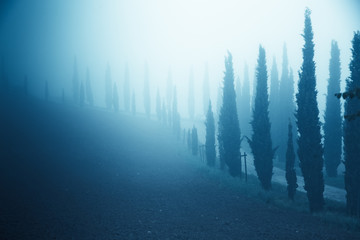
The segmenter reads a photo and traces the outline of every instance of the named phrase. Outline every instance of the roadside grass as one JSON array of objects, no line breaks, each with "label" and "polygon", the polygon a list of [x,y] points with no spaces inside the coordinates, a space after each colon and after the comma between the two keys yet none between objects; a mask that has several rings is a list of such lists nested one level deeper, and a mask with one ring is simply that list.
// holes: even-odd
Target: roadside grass
[{"label": "roadside grass", "polygon": [[[179,155],[183,157],[184,159],[195,167],[199,173],[216,180],[220,185],[231,189],[245,195],[250,198],[259,200],[264,202],[271,207],[283,208],[309,214],[308,200],[305,193],[297,191],[293,202],[287,197],[287,187],[278,183],[272,182],[272,188],[269,192],[262,189],[256,176],[252,175],[248,175],[247,182],[245,182],[244,174],[242,179],[232,177],[225,171],[220,170],[219,167],[211,168],[206,165],[206,163],[201,161],[199,156],[195,157],[190,154],[184,146],[179,143]],[[346,208],[344,203],[325,199],[324,211],[317,213],[313,213],[312,215],[318,218],[322,222],[351,231],[360,231],[360,220],[356,218],[348,216],[346,213]]]}]

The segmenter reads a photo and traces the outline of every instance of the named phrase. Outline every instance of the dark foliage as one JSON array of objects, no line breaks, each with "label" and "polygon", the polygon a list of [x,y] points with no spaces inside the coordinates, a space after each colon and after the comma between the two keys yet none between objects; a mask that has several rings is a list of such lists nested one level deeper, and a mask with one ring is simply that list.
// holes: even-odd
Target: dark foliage
[{"label": "dark foliage", "polygon": [[223,86],[223,98],[222,105],[220,111],[219,121],[218,138],[220,158],[220,164],[222,168],[224,163],[228,166],[230,175],[234,177],[239,176],[241,177],[241,170],[240,147],[240,131],[236,103],[236,96],[234,86],[234,74],[233,67],[232,56],[230,52],[228,52],[228,56],[225,59],[225,68]]},{"label": "dark foliage", "polygon": [[330,77],[328,83],[326,103],[325,116],[325,121],[323,129],[324,131],[324,157],[326,172],[329,177],[337,177],[337,169],[339,165],[341,160],[342,150],[342,127],[341,106],[340,101],[333,97],[333,94],[340,91],[340,80],[341,76],[340,61],[340,51],[337,42],[333,41],[331,45],[331,57],[329,65],[329,69]]},{"label": "dark foliage", "polygon": [[293,142],[293,133],[291,121],[289,119],[288,130],[288,138],[286,154],[286,175],[287,187],[288,195],[289,199],[294,200],[294,196],[296,192],[296,188],[298,187],[297,180],[296,172],[294,167],[295,161],[295,154]]},{"label": "dark foliage", "polygon": [[[347,209],[350,215],[360,217],[360,160],[359,156],[360,150],[360,118],[355,118],[350,121],[344,121],[344,145],[345,179],[345,188],[347,192],[346,198],[347,200]],[[354,33],[354,37],[352,41],[352,58],[349,66],[350,70],[350,76],[347,81],[346,91],[350,92],[360,88],[360,32],[358,31]],[[359,111],[360,107],[360,99],[356,97],[357,98],[346,98],[345,103],[345,115],[352,115]]]},{"label": "dark foliage", "polygon": [[269,104],[268,95],[267,78],[268,80],[265,51],[261,45],[259,48],[259,53],[258,62],[256,70],[256,94],[253,111],[253,117],[251,123],[253,132],[252,139],[248,139],[254,158],[255,169],[260,182],[263,189],[267,190],[271,189],[271,182],[273,166],[273,160],[275,151],[272,147],[271,132],[271,125],[269,119],[269,111],[268,113]]},{"label": "dark foliage", "polygon": [[296,116],[299,135],[298,136],[298,156],[300,161],[300,165],[304,179],[305,185],[304,187],[306,191],[309,202],[309,207],[311,212],[321,211],[323,209],[324,201],[323,195],[324,189],[324,184],[322,168],[323,168],[323,148],[321,142],[322,137],[320,132],[319,109],[318,111],[316,84],[314,54],[313,31],[310,17],[311,11],[306,8],[305,15],[305,24],[303,37],[305,41],[303,49],[303,63],[299,75],[298,92],[296,96],[297,104],[297,111]]},{"label": "dark foliage", "polygon": [[206,128],[206,132],[205,149],[207,165],[211,167],[215,166],[216,153],[215,146],[215,122],[213,114],[212,109],[211,101],[209,101],[205,124]]},{"label": "dark foliage", "polygon": [[198,154],[198,138],[197,129],[193,126],[191,134],[191,144],[192,154],[195,156],[199,155]]}]

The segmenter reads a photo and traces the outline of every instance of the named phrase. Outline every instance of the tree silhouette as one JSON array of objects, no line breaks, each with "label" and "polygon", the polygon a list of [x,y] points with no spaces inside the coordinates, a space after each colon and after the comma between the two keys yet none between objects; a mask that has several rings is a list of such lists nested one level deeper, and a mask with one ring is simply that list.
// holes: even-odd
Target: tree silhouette
[{"label": "tree silhouette", "polygon": [[205,149],[207,165],[211,167],[215,166],[216,153],[215,146],[215,122],[213,114],[212,109],[211,101],[209,101],[207,114],[206,115],[206,122],[205,120],[206,132]]},{"label": "tree silhouette", "polygon": [[310,16],[312,12],[308,9],[305,10],[305,24],[303,37],[305,41],[304,46],[302,50],[303,54],[303,62],[299,74],[298,93],[296,94],[297,106],[297,110],[296,115],[299,135],[298,136],[298,154],[301,168],[305,184],[304,188],[305,188],[309,202],[310,212],[322,211],[324,203],[323,193],[324,189],[323,173],[322,171],[323,165],[323,148],[321,143],[321,139],[319,113],[317,101],[316,80],[315,74],[314,49],[312,25]]},{"label": "tree silhouette", "polygon": [[230,175],[234,177],[241,176],[241,170],[240,147],[240,131],[236,103],[236,96],[234,86],[234,74],[233,67],[232,56],[230,52],[228,52],[228,56],[225,59],[225,68],[223,86],[223,97],[222,106],[220,110],[219,122],[218,127],[218,138],[220,158],[220,163],[228,166]]},{"label": "tree silhouette", "polygon": [[340,101],[333,97],[333,94],[340,91],[340,80],[341,76],[340,61],[340,51],[338,45],[336,41],[332,41],[331,46],[331,57],[329,65],[329,69],[330,77],[328,83],[326,102],[325,117],[324,115],[325,122],[323,127],[324,133],[324,157],[326,172],[329,177],[337,177],[337,169],[339,165],[341,160],[342,150],[342,127],[341,106]]},{"label": "tree silhouette", "polygon": [[[360,118],[354,117],[344,121],[344,146],[345,180],[345,188],[347,193],[346,197],[347,201],[347,210],[350,215],[360,217],[360,160],[359,156],[360,148]],[[347,80],[346,85],[346,91],[351,92],[355,91],[357,93],[360,88],[360,33],[358,30],[354,35],[352,42],[352,58],[349,66],[350,72],[350,76]],[[352,98],[348,97],[345,101],[345,114],[347,116],[356,114],[360,108],[360,95],[355,94]]]},{"label": "tree silhouette", "polygon": [[285,166],[286,172],[287,190],[289,199],[294,200],[294,196],[296,192],[296,188],[298,187],[297,180],[296,172],[294,167],[295,159],[295,154],[293,142],[293,134],[292,125],[290,120],[289,118],[288,131],[288,138],[286,156],[286,168]]},{"label": "tree silhouette", "polygon": [[254,157],[254,163],[258,178],[263,189],[267,190],[271,189],[271,181],[272,175],[274,154],[276,149],[272,148],[271,132],[271,127],[268,114],[269,114],[268,110],[269,106],[267,80],[267,70],[265,52],[264,48],[260,45],[259,49],[259,53],[256,75],[256,95],[253,110],[253,117],[251,123],[253,131],[252,138],[248,140],[250,146]]}]

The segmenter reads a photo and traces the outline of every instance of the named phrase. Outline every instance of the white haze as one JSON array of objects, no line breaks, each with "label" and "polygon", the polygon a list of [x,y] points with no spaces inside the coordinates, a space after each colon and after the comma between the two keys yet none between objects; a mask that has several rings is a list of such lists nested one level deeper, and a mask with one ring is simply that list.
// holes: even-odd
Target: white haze
[{"label": "white haze", "polygon": [[35,95],[42,96],[44,80],[49,80],[50,95],[60,98],[62,87],[70,96],[74,56],[77,56],[80,78],[84,81],[86,68],[89,67],[97,105],[104,105],[104,84],[106,65],[110,64],[112,72],[112,80],[117,82],[122,94],[125,64],[129,63],[131,88],[135,90],[137,98],[137,109],[143,111],[143,103],[142,98],[145,61],[149,65],[152,106],[154,114],[156,90],[159,86],[161,95],[165,97],[166,83],[169,67],[172,71],[173,83],[177,85],[180,114],[184,117],[188,117],[187,104],[187,96],[190,67],[194,67],[196,112],[202,115],[202,86],[205,62],[209,64],[211,98],[215,105],[217,89],[223,77],[225,55],[228,49],[233,54],[235,74],[243,78],[243,70],[245,62],[249,65],[250,80],[252,81],[260,43],[266,48],[268,72],[270,72],[273,56],[277,59],[279,75],[281,71],[283,43],[287,43],[289,62],[297,79],[297,72],[301,66],[303,40],[301,35],[304,27],[304,12],[306,7],[311,8],[315,46],[316,73],[319,93],[318,97],[322,116],[327,83],[331,40],[337,40],[341,50],[342,80],[349,75],[348,66],[351,55],[350,49],[353,32],[360,29],[359,5],[357,1],[345,0],[220,0],[117,0],[97,1],[93,0],[61,1],[22,0],[15,4],[0,25],[1,54],[5,60],[8,74],[16,84],[20,84],[25,74],[28,76],[30,89]]}]

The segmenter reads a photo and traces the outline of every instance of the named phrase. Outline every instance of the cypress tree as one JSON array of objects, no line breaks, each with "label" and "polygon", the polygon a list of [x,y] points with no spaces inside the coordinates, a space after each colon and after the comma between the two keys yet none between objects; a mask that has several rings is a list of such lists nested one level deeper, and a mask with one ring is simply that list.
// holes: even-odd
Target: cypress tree
[{"label": "cypress tree", "polygon": [[126,112],[129,112],[130,110],[130,87],[129,70],[128,65],[127,63],[125,67],[124,80],[124,108]]},{"label": "cypress tree", "polygon": [[110,109],[111,109],[112,105],[113,105],[112,88],[111,71],[110,66],[108,63],[107,66],[105,78],[105,103],[107,108]]},{"label": "cypress tree", "polygon": [[305,41],[303,49],[303,63],[299,75],[298,92],[296,96],[297,104],[297,110],[296,115],[299,135],[298,140],[298,154],[301,168],[305,184],[304,188],[305,188],[309,202],[309,207],[311,212],[321,211],[323,209],[324,201],[323,195],[324,187],[323,174],[322,170],[323,166],[323,148],[321,143],[321,139],[319,113],[317,101],[316,80],[315,74],[314,49],[312,25],[310,17],[311,11],[306,8],[305,15],[305,25],[303,37]]},{"label": "cypress tree", "polygon": [[288,139],[287,143],[286,160],[286,168],[285,166],[286,174],[287,187],[288,195],[289,199],[294,200],[294,196],[296,192],[296,188],[298,187],[297,183],[297,179],[296,172],[294,167],[295,161],[295,154],[293,142],[293,134],[292,125],[290,120],[289,118],[288,131]]},{"label": "cypress tree", "polygon": [[[279,128],[278,119],[281,117],[278,112],[279,102],[279,81],[277,65],[275,57],[274,56],[271,71],[270,80],[271,84],[270,85],[270,94],[269,113],[270,121],[272,125],[271,129],[271,133],[273,145],[278,146],[280,137],[278,133],[279,133],[278,126]],[[275,152],[275,156],[277,155]]]},{"label": "cypress tree", "polygon": [[206,115],[206,119],[205,123],[206,129],[205,151],[206,157],[206,161],[208,166],[213,167],[215,166],[216,153],[215,146],[215,122],[213,114],[212,109],[211,101],[209,101],[207,114]]},{"label": "cypress tree", "polygon": [[230,52],[228,52],[228,56],[225,59],[225,68],[223,86],[223,97],[222,106],[220,110],[218,136],[220,159],[221,164],[225,163],[228,166],[230,175],[234,177],[241,176],[241,170],[240,147],[240,131],[236,103],[236,96],[234,86],[234,74],[233,67],[232,56]]},{"label": "cypress tree", "polygon": [[79,104],[82,108],[84,106],[85,102],[85,91],[83,81],[81,81],[80,86],[80,91],[79,100]]},{"label": "cypress tree", "polygon": [[329,177],[337,177],[337,169],[339,165],[341,160],[342,150],[342,129],[341,106],[340,102],[334,96],[334,94],[340,92],[340,79],[341,75],[340,62],[340,51],[338,45],[336,41],[332,41],[331,46],[331,57],[329,65],[329,78],[326,101],[325,118],[324,116],[325,121],[323,131],[324,129],[324,157],[326,172]]},{"label": "cypress tree", "polygon": [[198,139],[197,130],[194,125],[192,130],[191,137],[191,144],[192,154],[195,156],[197,156],[198,152]]},{"label": "cypress tree", "polygon": [[192,121],[194,118],[194,107],[195,103],[194,92],[194,73],[193,68],[192,66],[190,70],[189,81],[189,87],[188,104],[189,116]]},{"label": "cypress tree", "polygon": [[77,104],[79,103],[80,93],[79,79],[78,75],[77,60],[75,56],[74,60],[73,73],[72,83],[73,93],[73,100],[75,104]]},{"label": "cypress tree", "polygon": [[113,90],[113,96],[112,94],[113,98],[112,103],[113,103],[114,111],[117,112],[119,111],[119,97],[118,92],[117,85],[118,84],[114,83]]},{"label": "cypress tree", "polygon": [[[287,139],[288,130],[286,126],[287,126],[287,120],[289,117],[291,122],[295,122],[295,113],[294,90],[294,83],[293,72],[290,68],[290,74],[289,70],[286,44],[284,44],[283,49],[283,54],[282,71],[280,84],[279,95],[280,100],[278,106],[278,116],[276,126],[278,134],[277,133],[278,143],[278,151],[277,149],[279,159],[281,162],[285,162]],[[296,136],[296,128],[293,128],[293,136]],[[294,146],[296,146],[295,143],[295,138],[294,141]]]},{"label": "cypress tree", "polygon": [[251,104],[250,90],[250,86],[248,68],[247,64],[245,64],[244,69],[244,75],[242,87],[241,92],[240,111],[241,115],[239,115],[241,130],[244,136],[250,136],[251,132],[250,126],[251,116],[251,109],[250,102]]},{"label": "cypress tree", "polygon": [[158,120],[161,121],[162,117],[162,113],[161,102],[160,96],[159,89],[157,89],[156,105],[156,112]]},{"label": "cypress tree", "polygon": [[[344,149],[345,171],[345,188],[347,193],[346,197],[347,201],[347,210],[350,215],[360,217],[360,160],[359,156],[360,150],[360,118],[358,117],[351,119],[344,120]],[[352,58],[349,66],[350,72],[350,76],[347,80],[346,85],[346,91],[357,91],[360,87],[360,31],[356,31],[352,41]],[[360,101],[359,96],[351,98],[346,98],[345,103],[345,116],[350,115],[357,114],[360,108]]]},{"label": "cypress tree", "polygon": [[145,67],[145,71],[144,88],[144,106],[145,112],[147,117],[150,118],[151,108],[150,90],[149,85],[149,74],[148,65],[146,62]]},{"label": "cypress tree", "polygon": [[267,190],[271,189],[271,182],[273,166],[273,158],[276,149],[272,149],[271,130],[271,125],[269,119],[268,110],[269,106],[267,80],[267,71],[265,51],[261,45],[259,48],[259,53],[258,62],[256,70],[256,96],[254,101],[253,116],[251,123],[253,132],[252,139],[248,139],[254,158],[255,169],[259,180],[263,189]]},{"label": "cypress tree", "polygon": [[205,67],[205,69],[203,85],[203,105],[204,115],[206,116],[207,114],[209,101],[210,99],[210,93],[209,80],[209,76],[208,65],[206,62]]},{"label": "cypress tree", "polygon": [[135,117],[136,113],[136,104],[135,93],[133,90],[132,97],[132,113]]},{"label": "cypress tree", "polygon": [[90,79],[90,75],[89,70],[87,67],[86,76],[86,96],[87,102],[88,102],[90,106],[93,106],[94,104],[93,95]]}]

